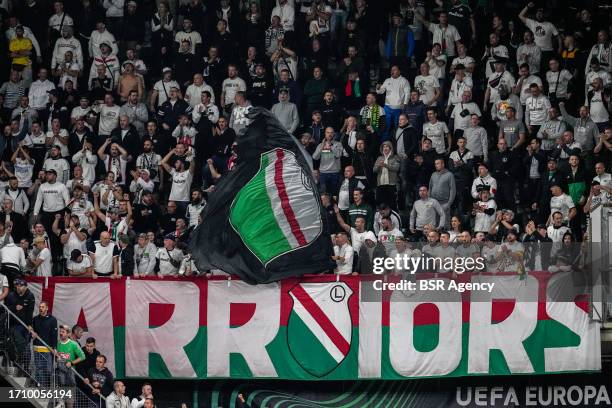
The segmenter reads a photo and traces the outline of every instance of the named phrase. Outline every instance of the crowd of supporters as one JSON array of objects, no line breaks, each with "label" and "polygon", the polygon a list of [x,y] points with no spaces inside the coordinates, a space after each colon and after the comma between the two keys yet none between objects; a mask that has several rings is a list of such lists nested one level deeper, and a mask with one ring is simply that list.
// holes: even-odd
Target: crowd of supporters
[{"label": "crowd of supporters", "polygon": [[612,128],[609,121],[612,60],[610,13],[605,3],[546,0],[541,3],[402,0],[376,3],[363,0],[186,0],[176,1],[125,0],[1,1],[0,76],[1,133],[0,138],[0,236],[2,271],[11,281],[21,274],[101,277],[204,274],[216,271],[198,271],[187,249],[190,236],[214,187],[239,161],[234,148],[247,124],[249,106],[267,107],[311,155],[335,246],[336,273],[366,273],[369,259],[410,251],[412,241],[425,241],[433,253],[469,253],[458,248],[472,246],[480,253],[490,246],[494,262],[523,253],[522,242],[582,242],[590,211],[612,198]]}]

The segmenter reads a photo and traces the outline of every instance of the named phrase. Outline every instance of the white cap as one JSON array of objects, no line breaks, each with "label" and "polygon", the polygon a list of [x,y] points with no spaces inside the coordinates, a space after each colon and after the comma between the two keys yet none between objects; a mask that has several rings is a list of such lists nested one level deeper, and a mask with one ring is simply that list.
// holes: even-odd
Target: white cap
[{"label": "white cap", "polygon": [[369,240],[373,242],[377,242],[377,239],[375,234],[371,231],[367,231],[364,235],[364,241],[367,240]]}]

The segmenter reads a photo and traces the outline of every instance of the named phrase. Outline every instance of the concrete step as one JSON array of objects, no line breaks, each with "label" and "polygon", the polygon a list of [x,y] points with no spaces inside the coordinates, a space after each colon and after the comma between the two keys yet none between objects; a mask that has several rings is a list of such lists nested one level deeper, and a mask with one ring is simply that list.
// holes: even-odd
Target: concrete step
[{"label": "concrete step", "polygon": [[47,407],[49,400],[47,399],[35,399],[36,403],[41,407]]},{"label": "concrete step", "polygon": [[13,377],[14,380],[20,387],[25,388],[26,380],[27,380],[26,377]]}]

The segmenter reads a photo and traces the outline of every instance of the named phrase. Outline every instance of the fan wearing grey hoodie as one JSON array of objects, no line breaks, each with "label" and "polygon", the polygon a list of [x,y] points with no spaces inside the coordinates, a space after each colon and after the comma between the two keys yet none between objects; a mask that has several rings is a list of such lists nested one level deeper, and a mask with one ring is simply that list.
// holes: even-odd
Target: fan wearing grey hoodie
[{"label": "fan wearing grey hoodie", "polygon": [[299,125],[299,115],[297,106],[293,103],[289,102],[289,91],[284,88],[280,90],[278,98],[280,101],[272,106],[271,111],[283,126],[289,133],[293,134]]},{"label": "fan wearing grey hoodie", "polygon": [[439,158],[435,160],[435,167],[436,171],[432,173],[429,184],[429,196],[437,200],[441,206],[445,213],[445,223],[444,227],[448,229],[450,225],[450,211],[456,195],[456,186],[453,173],[452,173],[445,168],[444,160]]}]

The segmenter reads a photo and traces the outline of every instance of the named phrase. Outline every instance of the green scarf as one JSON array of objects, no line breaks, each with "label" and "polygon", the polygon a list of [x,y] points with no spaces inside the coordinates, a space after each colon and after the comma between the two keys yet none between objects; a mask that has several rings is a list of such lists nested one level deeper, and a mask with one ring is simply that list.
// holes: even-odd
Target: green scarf
[{"label": "green scarf", "polygon": [[369,118],[369,124],[376,132],[379,128],[380,114],[380,106],[376,103],[364,111],[362,118],[362,123],[367,124]]}]

